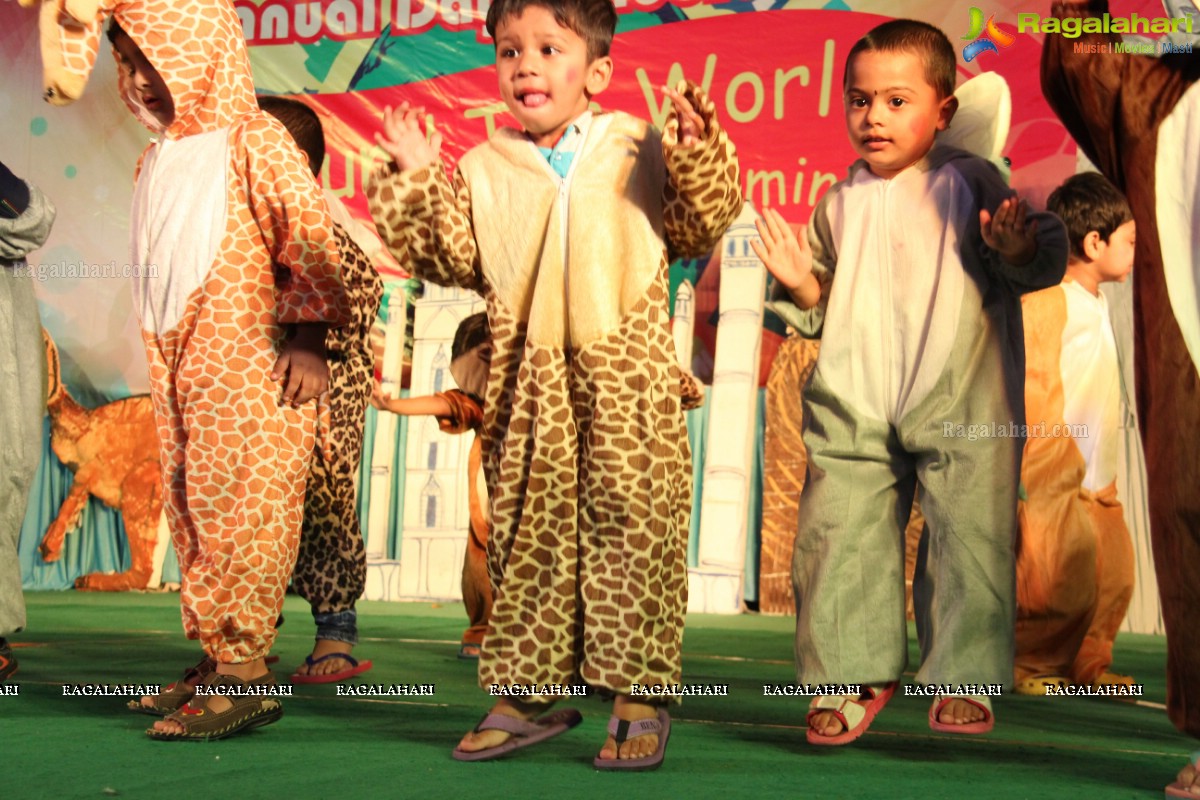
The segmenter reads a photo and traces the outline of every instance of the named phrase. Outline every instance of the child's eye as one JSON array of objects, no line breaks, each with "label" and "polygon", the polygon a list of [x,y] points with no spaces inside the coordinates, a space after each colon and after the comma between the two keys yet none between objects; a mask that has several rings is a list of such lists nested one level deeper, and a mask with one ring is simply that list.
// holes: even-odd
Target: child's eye
[{"label": "child's eye", "polygon": [[889,100],[889,104],[894,108],[899,108],[906,104],[907,101],[905,99],[898,97],[894,97]]},{"label": "child's eye", "polygon": [[501,50],[500,54],[502,58],[512,58],[516,57],[517,53],[516,49],[510,48],[505,48]]},{"label": "child's eye", "polygon": [[548,56],[555,55],[560,52],[556,47],[547,45],[542,48],[542,54]]},{"label": "child's eye", "polygon": [[865,108],[867,104],[865,98],[859,97],[854,97],[850,99],[850,107],[858,109]]}]

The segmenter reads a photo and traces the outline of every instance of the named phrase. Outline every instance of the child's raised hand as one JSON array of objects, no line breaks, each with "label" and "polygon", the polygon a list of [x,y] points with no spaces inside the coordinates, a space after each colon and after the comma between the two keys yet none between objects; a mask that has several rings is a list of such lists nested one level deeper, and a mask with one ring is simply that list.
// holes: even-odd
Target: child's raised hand
[{"label": "child's raised hand", "polygon": [[427,121],[427,132],[421,129],[421,119],[424,115],[424,108],[413,108],[406,100],[398,108],[386,107],[383,117],[383,133],[375,132],[375,139],[378,145],[393,158],[400,170],[416,169],[437,162],[443,137],[435,128],[431,118]]},{"label": "child's raised hand", "polygon": [[799,237],[774,208],[766,208],[755,224],[762,242],[751,239],[750,244],[756,254],[779,283],[791,293],[795,293],[812,276],[812,252],[807,239],[806,230],[802,227]]},{"label": "child's raised hand", "polygon": [[690,147],[696,144],[703,136],[706,126],[704,120],[696,111],[689,100],[683,95],[686,85],[681,81],[679,85],[675,90],[665,86],[660,87],[664,95],[671,100],[674,112],[678,120],[678,142],[683,147]]},{"label": "child's raised hand", "polygon": [[1003,201],[992,215],[985,208],[980,211],[981,235],[987,245],[999,253],[1007,263],[1018,266],[1026,264],[1033,259],[1037,252],[1037,221],[1026,221],[1028,209],[1026,202],[1015,196]]}]

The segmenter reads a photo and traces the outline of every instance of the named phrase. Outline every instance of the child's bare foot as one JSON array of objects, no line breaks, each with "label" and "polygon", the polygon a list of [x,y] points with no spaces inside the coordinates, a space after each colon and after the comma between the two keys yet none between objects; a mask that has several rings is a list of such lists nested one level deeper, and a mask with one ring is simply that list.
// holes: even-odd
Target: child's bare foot
[{"label": "child's bare foot", "polygon": [[321,661],[323,657],[333,654],[350,655],[355,645],[342,641],[321,639],[317,639],[310,657],[313,662],[320,662],[311,664],[306,661],[295,669],[294,675],[325,675],[341,671],[352,665],[346,659],[334,657]]},{"label": "child's bare foot", "polygon": [[[228,664],[218,663],[216,667],[217,674],[232,675],[248,682],[266,675],[269,671],[262,657],[254,661],[238,664]],[[222,695],[207,695],[205,708],[208,712],[216,714],[229,710],[232,704],[228,698]],[[186,732],[182,725],[175,721],[168,718],[155,722],[153,729],[162,733],[181,734]]]},{"label": "child's bare foot", "polygon": [[986,712],[981,708],[962,699],[951,699],[941,710],[938,716],[938,721],[944,724],[962,725],[982,721],[987,717]]},{"label": "child's bare foot", "polygon": [[[513,734],[500,730],[490,729],[477,732],[473,730],[465,735],[460,742],[457,749],[464,752],[475,752],[500,746],[506,742]],[[542,703],[530,703],[502,698],[492,708],[490,713],[509,716],[526,721],[530,721],[548,709],[549,705]]]},{"label": "child's bare foot", "polygon": [[1200,752],[1193,754],[1189,763],[1180,770],[1174,783],[1166,787],[1166,797],[1195,797],[1200,798],[1200,771],[1197,767],[1197,763],[1200,759]]},{"label": "child's bare foot", "polygon": [[[653,755],[658,749],[658,736],[654,732],[630,737],[620,746],[619,751],[614,738],[610,734],[599,753],[599,759],[636,759]],[[647,719],[658,719],[658,706],[650,703],[637,702],[624,695],[620,695],[615,698],[613,712],[619,719],[632,722]]]}]

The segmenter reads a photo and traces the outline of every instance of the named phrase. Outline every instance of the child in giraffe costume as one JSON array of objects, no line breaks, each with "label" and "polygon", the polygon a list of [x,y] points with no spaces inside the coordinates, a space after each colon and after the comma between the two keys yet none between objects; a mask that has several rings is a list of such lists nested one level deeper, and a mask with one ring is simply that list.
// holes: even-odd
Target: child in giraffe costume
[{"label": "child in giraffe costume", "polygon": [[[89,16],[70,18],[87,4],[74,2],[41,16],[51,101],[77,96],[95,59],[104,18],[111,12],[110,37],[119,66],[120,93],[134,115],[158,136],[140,158],[131,217],[133,262],[145,267],[134,283],[134,302],[143,330],[159,435],[168,518],[182,576],[181,604],[187,638],[199,640],[213,668],[192,700],[146,733],[160,739],[218,738],[279,719],[283,710],[270,693],[275,680],[264,662],[296,556],[308,469],[316,439],[316,399],[328,381],[324,353],[326,328],[349,320],[330,215],[305,160],[280,124],[257,108],[240,20],[228,0],[92,3]],[[143,698],[146,708],[166,711],[187,697],[186,683],[171,698]],[[54,48],[45,46],[57,33],[58,63],[50,75]],[[250,684],[259,695],[224,696]]]},{"label": "child in giraffe costume", "polygon": [[[330,440],[337,445],[327,453],[319,448],[314,455],[308,480],[300,544],[292,584],[297,593],[310,603],[317,629],[314,650],[290,678],[292,683],[329,683],[347,679],[372,668],[369,660],[360,662],[349,654],[357,643],[356,601],[364,592],[366,573],[366,553],[356,505],[356,489],[362,446],[365,409],[371,393],[375,361],[369,338],[382,298],[382,281],[361,247],[340,224],[333,225],[341,260],[341,273],[351,311],[351,323],[330,330],[325,341],[329,360]],[[278,96],[259,96],[259,107],[282,123],[306,157],[314,175],[318,176],[325,157],[325,139],[319,115],[302,101]],[[328,192],[324,193],[331,210],[341,201]]]},{"label": "child in giraffe costume", "polygon": [[1051,194],[1047,206],[1065,222],[1070,238],[1071,254],[1063,284],[1026,295],[1022,298],[1026,360],[1025,403],[1030,435],[1025,444],[1021,471],[1024,496],[1018,510],[1020,534],[1017,556],[1017,612],[1014,680],[1017,693],[1046,696],[1046,686],[1131,684],[1133,679],[1109,672],[1115,637],[1126,615],[1134,588],[1134,552],[1116,487],[1121,386],[1116,342],[1100,283],[1127,279],[1133,264],[1135,224],[1124,196],[1098,173],[1084,173],[1071,178]]},{"label": "child in giraffe costume", "polygon": [[454,750],[458,760],[486,760],[558,734],[580,720],[572,709],[537,717],[555,695],[581,682],[616,697],[609,736],[594,764],[599,768],[651,768],[661,763],[670,725],[665,708],[632,696],[638,684],[660,688],[678,683],[686,587],[686,543],[691,500],[690,458],[679,394],[680,379],[669,328],[668,267],[670,254],[707,254],[742,205],[735,151],[715,118],[713,104],[694,86],[667,91],[675,111],[663,134],[624,113],[589,113],[589,100],[608,85],[614,64],[608,54],[617,18],[611,0],[502,0],[489,8],[486,30],[495,38],[500,95],[524,130],[504,128],[460,159],[453,185],[438,160],[439,134],[427,141],[414,108],[388,109],[380,142],[396,161],[368,187],[369,206],[386,243],[423,279],[475,289],[485,298],[494,347],[484,407],[483,458],[491,499],[492,537],[487,549],[495,602],[479,665],[479,684],[501,695],[491,712]]},{"label": "child in giraffe costume", "polygon": [[[818,364],[804,392],[809,478],[803,490],[793,568],[797,605],[796,650],[800,683],[862,686],[862,690],[814,699],[809,712],[807,738],[814,745],[841,745],[858,738],[893,694],[907,660],[903,533],[918,482],[927,529],[914,577],[914,604],[923,659],[915,680],[933,687],[929,726],[945,733],[981,733],[993,728],[990,701],[977,687],[1011,683],[1014,578],[1013,551],[1021,438],[1013,429],[1023,420],[1021,391],[1023,370],[1019,293],[1058,284],[1065,268],[1067,245],[1063,226],[1050,214],[1028,215],[991,162],[934,142],[956,111],[954,49],[941,31],[920,21],[896,20],[874,28],[850,49],[844,79],[845,113],[850,140],[861,160],[818,202],[805,239],[797,239],[775,211],[759,223],[763,244],[754,246],[776,279],[777,313],[804,335],[822,337]],[[977,436],[980,427],[1005,429],[1001,436]]]}]

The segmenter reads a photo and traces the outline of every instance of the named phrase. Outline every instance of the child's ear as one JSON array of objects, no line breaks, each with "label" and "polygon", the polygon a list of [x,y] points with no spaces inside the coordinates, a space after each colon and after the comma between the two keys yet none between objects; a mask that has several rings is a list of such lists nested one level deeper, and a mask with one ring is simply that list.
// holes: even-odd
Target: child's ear
[{"label": "child's ear", "polygon": [[958,98],[952,95],[945,99],[939,111],[939,116],[937,130],[946,130],[950,125],[950,123],[958,108]]},{"label": "child's ear", "polygon": [[1094,261],[1100,258],[1107,243],[1096,230],[1091,230],[1085,236],[1082,241],[1081,248],[1088,261]]},{"label": "child's ear", "polygon": [[588,97],[592,97],[606,89],[611,79],[614,66],[612,58],[607,55],[596,59],[587,66],[587,76],[585,88]]}]

